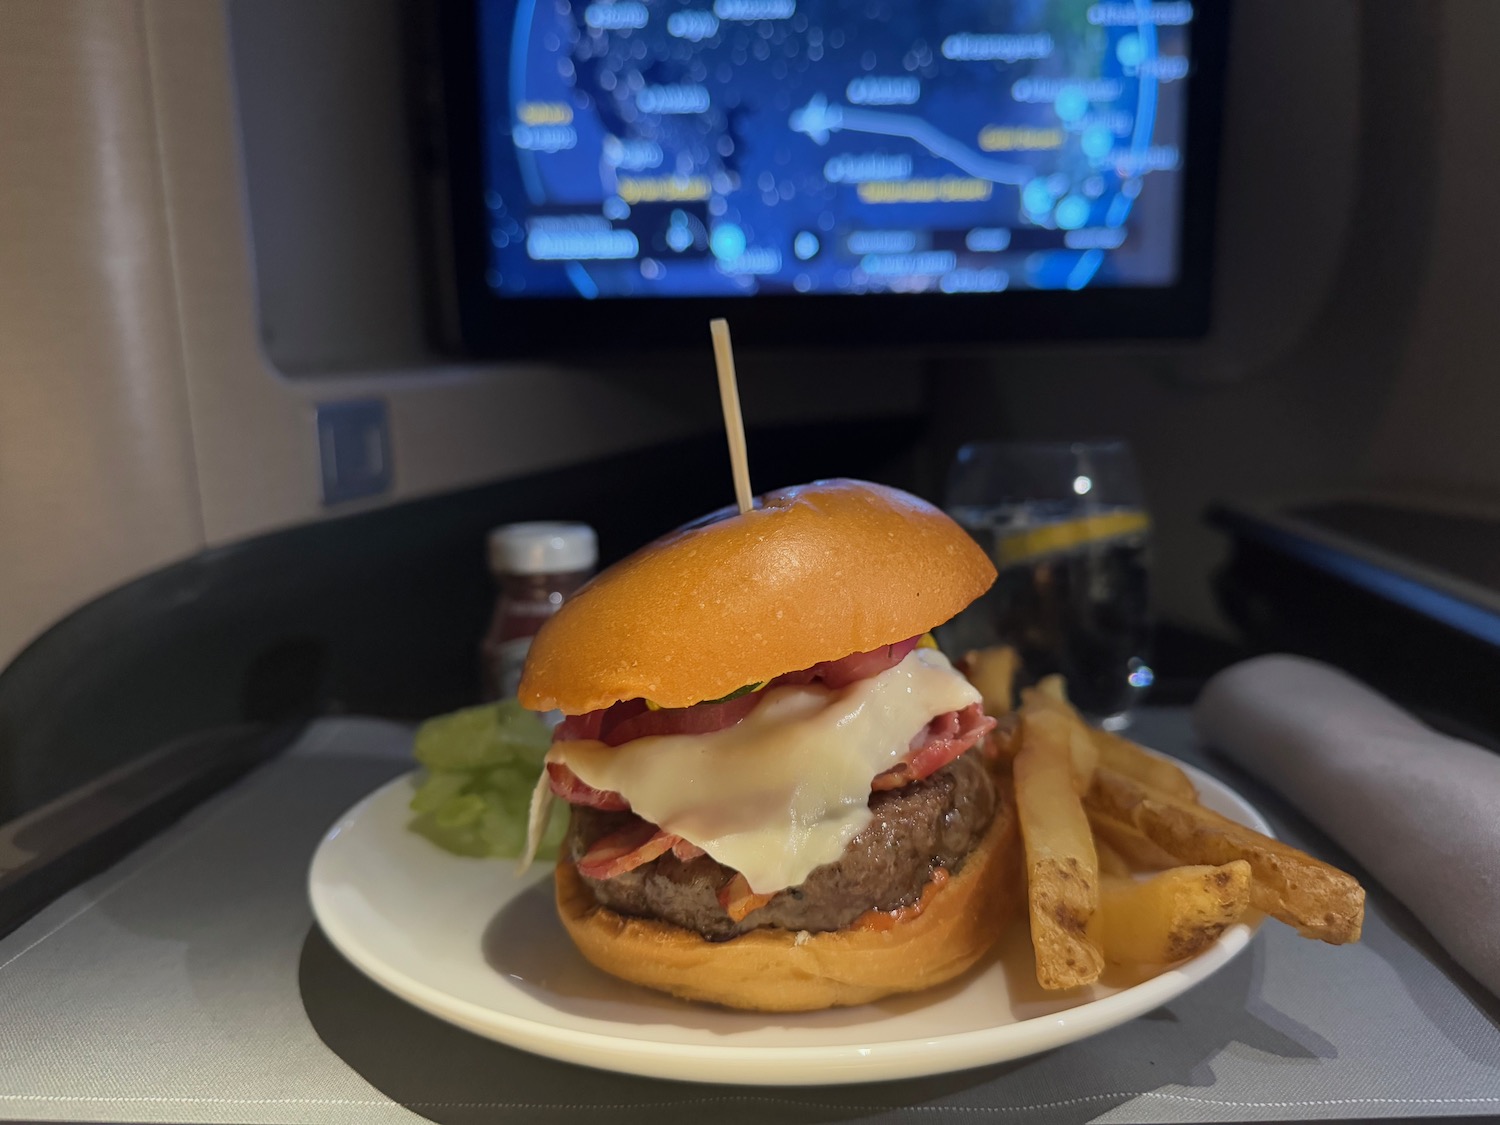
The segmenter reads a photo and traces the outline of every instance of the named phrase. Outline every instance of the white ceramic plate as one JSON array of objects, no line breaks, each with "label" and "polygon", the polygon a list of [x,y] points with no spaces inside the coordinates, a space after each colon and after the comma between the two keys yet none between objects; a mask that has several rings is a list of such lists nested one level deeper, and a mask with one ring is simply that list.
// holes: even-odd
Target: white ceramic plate
[{"label": "white ceramic plate", "polygon": [[[328,938],[352,963],[387,990],[443,1020],[518,1048],[570,1062],[640,1075],[704,1082],[803,1085],[881,1080],[948,1072],[1030,1055],[1098,1033],[1157,1008],[1220,969],[1247,945],[1254,928],[1236,925],[1198,958],[1148,979],[1119,977],[1062,994],[1048,994],[1036,986],[1026,927],[1018,922],[993,956],[963,977],[933,991],[859,1007],[793,1015],[750,1014],[688,1004],[607,977],[577,955],[555,915],[547,864],[518,878],[513,861],[456,858],[406,829],[413,777],[398,778],[357,804],[327,833],[309,871],[313,912]],[[1205,806],[1266,833],[1269,828],[1255,809],[1220,782],[1189,768]]]}]

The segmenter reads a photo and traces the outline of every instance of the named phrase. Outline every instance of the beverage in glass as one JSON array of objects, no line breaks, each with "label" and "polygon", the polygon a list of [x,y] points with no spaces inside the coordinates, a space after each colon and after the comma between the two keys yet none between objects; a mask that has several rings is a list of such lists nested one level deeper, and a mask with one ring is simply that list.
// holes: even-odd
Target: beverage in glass
[{"label": "beverage in glass", "polygon": [[1115,730],[1127,724],[1130,707],[1154,678],[1147,662],[1150,620],[1149,579],[1149,524],[1133,462],[1123,442],[1049,444],[977,444],[961,449],[950,475],[947,506],[951,515],[987,549],[999,573],[994,587],[945,629],[944,646],[957,653],[994,644],[1010,644],[1021,656],[1023,683],[1057,672],[1066,678],[1069,699],[1088,716]]}]

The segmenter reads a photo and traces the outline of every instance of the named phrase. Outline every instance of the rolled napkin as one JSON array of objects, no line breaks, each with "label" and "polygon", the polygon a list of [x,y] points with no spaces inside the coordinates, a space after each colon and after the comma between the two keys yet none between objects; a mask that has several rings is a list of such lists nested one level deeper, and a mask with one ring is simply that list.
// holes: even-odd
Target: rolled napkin
[{"label": "rolled napkin", "polygon": [[1500,995],[1500,755],[1437,733],[1362,684],[1327,665],[1290,655],[1253,658],[1219,674],[1207,684],[1193,712],[1199,738],[1272,786],[1343,847],[1426,925],[1453,958],[1494,994]]}]

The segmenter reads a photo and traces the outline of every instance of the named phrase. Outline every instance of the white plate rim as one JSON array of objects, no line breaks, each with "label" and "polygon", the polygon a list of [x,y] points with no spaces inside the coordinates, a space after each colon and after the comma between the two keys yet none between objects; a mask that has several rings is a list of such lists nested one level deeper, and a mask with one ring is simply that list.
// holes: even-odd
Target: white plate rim
[{"label": "white plate rim", "polygon": [[[367,808],[398,786],[410,786],[412,772],[381,785],[345,812],[321,839],[308,871],[308,888],[313,914],[328,940],[351,964],[379,986],[426,1013],[480,1035],[528,1052],[572,1063],[645,1077],[752,1085],[830,1085],[931,1076],[1025,1057],[1104,1032],[1157,1008],[1218,972],[1247,947],[1260,922],[1233,925],[1198,957],[1120,991],[1053,1014],[1037,1016],[988,1028],[854,1045],[777,1047],[655,1041],[551,1025],[471,1001],[426,984],[372,952],[325,892],[321,876],[336,838],[358,821]],[[1269,836],[1274,835],[1262,814],[1230,786],[1188,763],[1177,761],[1198,787],[1236,806],[1233,818]],[[719,1063],[724,1069],[705,1077],[701,1067]]]}]

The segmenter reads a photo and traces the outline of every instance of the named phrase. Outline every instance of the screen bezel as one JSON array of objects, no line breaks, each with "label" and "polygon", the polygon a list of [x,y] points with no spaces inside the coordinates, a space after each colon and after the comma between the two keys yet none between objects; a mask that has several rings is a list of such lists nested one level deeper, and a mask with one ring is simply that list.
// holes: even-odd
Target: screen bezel
[{"label": "screen bezel", "polygon": [[1210,326],[1213,242],[1219,148],[1230,4],[1195,4],[1192,37],[1194,66],[1188,92],[1179,279],[1170,287],[1008,291],[997,294],[891,294],[662,298],[499,297],[487,284],[489,228],[484,198],[477,0],[440,0],[439,23],[449,215],[443,234],[450,277],[437,279],[454,305],[462,350],[478,357],[509,358],[617,353],[631,349],[675,349],[701,345],[708,319],[730,317],[738,348],[896,347],[931,351],[1014,342],[1136,340],[1202,337]]}]

